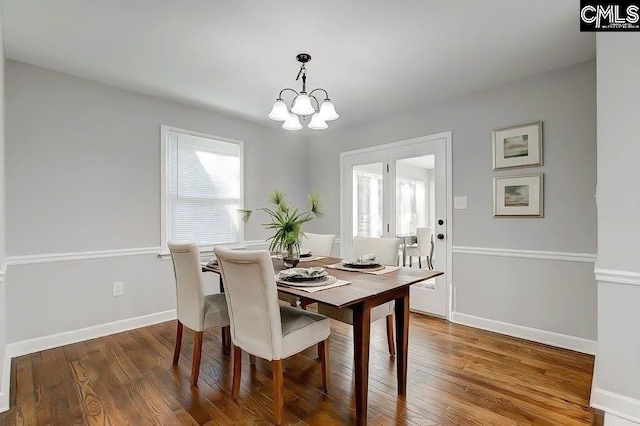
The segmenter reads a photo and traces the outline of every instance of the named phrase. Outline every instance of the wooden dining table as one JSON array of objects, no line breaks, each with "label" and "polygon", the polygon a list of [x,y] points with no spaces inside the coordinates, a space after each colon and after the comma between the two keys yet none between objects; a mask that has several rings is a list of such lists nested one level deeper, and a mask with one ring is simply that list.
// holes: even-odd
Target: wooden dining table
[{"label": "wooden dining table", "polygon": [[[432,270],[413,269],[403,267],[396,271],[375,275],[370,273],[346,271],[332,268],[327,270],[330,274],[340,280],[350,281],[348,285],[326,289],[312,293],[290,287],[278,286],[278,292],[299,297],[303,300],[305,305],[315,302],[340,309],[350,309],[353,313],[355,381],[355,397],[356,425],[365,425],[367,417],[371,309],[386,302],[395,301],[397,388],[398,396],[406,395],[409,328],[409,310],[410,286],[443,274],[443,272]],[[300,263],[298,267],[325,267],[339,263],[341,259],[329,257]],[[282,260],[273,258],[273,264],[275,272],[285,269]],[[202,270],[221,274],[220,269],[216,266],[203,266]]]}]

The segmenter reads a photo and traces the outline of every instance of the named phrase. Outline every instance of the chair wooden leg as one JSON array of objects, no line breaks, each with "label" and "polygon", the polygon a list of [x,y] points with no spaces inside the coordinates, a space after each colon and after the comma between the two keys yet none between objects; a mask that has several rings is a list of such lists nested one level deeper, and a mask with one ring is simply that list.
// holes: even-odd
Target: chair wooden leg
[{"label": "chair wooden leg", "polygon": [[390,356],[394,356],[396,355],[394,339],[394,314],[386,316],[386,320],[388,347]]},{"label": "chair wooden leg", "polygon": [[322,379],[324,392],[326,393],[328,392],[329,380],[328,361],[329,363],[329,344],[328,339],[318,343],[318,350],[320,358],[322,373]]},{"label": "chair wooden leg", "polygon": [[177,366],[181,349],[182,342],[183,324],[179,321],[178,320],[177,325],[176,338],[174,351],[173,364],[175,366]]},{"label": "chair wooden leg", "polygon": [[274,425],[282,425],[283,409],[283,363],[282,359],[279,360],[272,360],[273,382],[273,386],[274,394],[273,398],[274,404]]},{"label": "chair wooden leg", "polygon": [[421,262],[421,256],[419,256],[418,259],[419,264],[419,268],[422,269]]},{"label": "chair wooden leg", "polygon": [[233,400],[237,400],[239,396],[240,384],[241,380],[242,364],[242,350],[239,346],[234,346],[233,368],[232,397]]},{"label": "chair wooden leg", "polygon": [[198,332],[195,332],[194,339],[194,348],[192,365],[191,380],[191,386],[195,386],[198,381],[199,371],[200,367],[202,350],[203,336],[203,332],[202,331]]},{"label": "chair wooden leg", "polygon": [[409,256],[409,267],[412,267],[413,256]]}]

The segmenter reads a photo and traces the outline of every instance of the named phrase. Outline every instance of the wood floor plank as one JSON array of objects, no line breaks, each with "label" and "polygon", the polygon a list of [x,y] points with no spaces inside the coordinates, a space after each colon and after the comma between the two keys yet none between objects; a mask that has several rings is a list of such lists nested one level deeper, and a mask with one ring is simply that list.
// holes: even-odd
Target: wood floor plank
[{"label": "wood floor plank", "polygon": [[[252,425],[271,424],[273,417],[272,363],[259,359],[254,366],[244,361],[238,402],[231,399],[232,358],[223,352],[221,330],[205,331],[199,382],[197,388],[189,385],[194,334],[185,329],[181,357],[176,368],[172,364],[176,322],[168,322],[16,358],[12,364],[13,389],[11,410],[0,415],[0,425],[93,424],[130,425]],[[603,417],[588,406],[593,368],[593,357],[451,323],[438,319],[412,314],[410,325],[407,396],[397,397],[395,357],[389,357],[384,320],[372,324],[369,378],[369,424],[420,426],[449,425],[601,425]],[[323,393],[321,370],[315,346],[284,361],[284,403],[283,424],[327,426],[355,423],[353,335],[351,326],[332,321],[329,348],[330,390]]]}]

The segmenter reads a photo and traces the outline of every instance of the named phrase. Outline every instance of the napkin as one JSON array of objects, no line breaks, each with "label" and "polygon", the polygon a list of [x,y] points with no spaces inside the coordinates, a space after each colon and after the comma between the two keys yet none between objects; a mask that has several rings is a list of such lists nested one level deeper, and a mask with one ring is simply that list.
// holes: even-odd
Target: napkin
[{"label": "napkin", "polygon": [[294,268],[282,270],[280,273],[280,277],[295,277],[312,278],[321,276],[326,275],[325,268],[321,267],[311,267],[309,268]]},{"label": "napkin", "polygon": [[374,262],[376,257],[374,253],[366,253],[368,254],[364,254],[359,257],[355,259],[348,260],[348,263],[352,263],[367,264],[373,262]]}]

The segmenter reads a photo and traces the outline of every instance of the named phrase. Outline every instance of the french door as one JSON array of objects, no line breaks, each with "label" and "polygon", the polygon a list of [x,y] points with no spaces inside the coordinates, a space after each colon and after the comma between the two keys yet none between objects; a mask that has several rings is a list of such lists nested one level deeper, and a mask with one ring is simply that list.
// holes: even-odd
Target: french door
[{"label": "french door", "polygon": [[[353,236],[386,237],[400,237],[409,245],[415,237],[417,228],[426,227],[432,230],[433,256],[432,254],[433,269],[445,271],[445,275],[411,287],[410,308],[415,311],[446,317],[448,311],[450,272],[448,235],[451,231],[449,204],[447,148],[450,144],[450,133],[445,133],[367,149],[341,153],[341,255],[344,259],[351,254]],[[422,268],[428,267],[428,262],[422,257]],[[399,264],[403,264],[403,254],[399,253]],[[414,267],[418,267],[418,260],[414,259]]]}]

